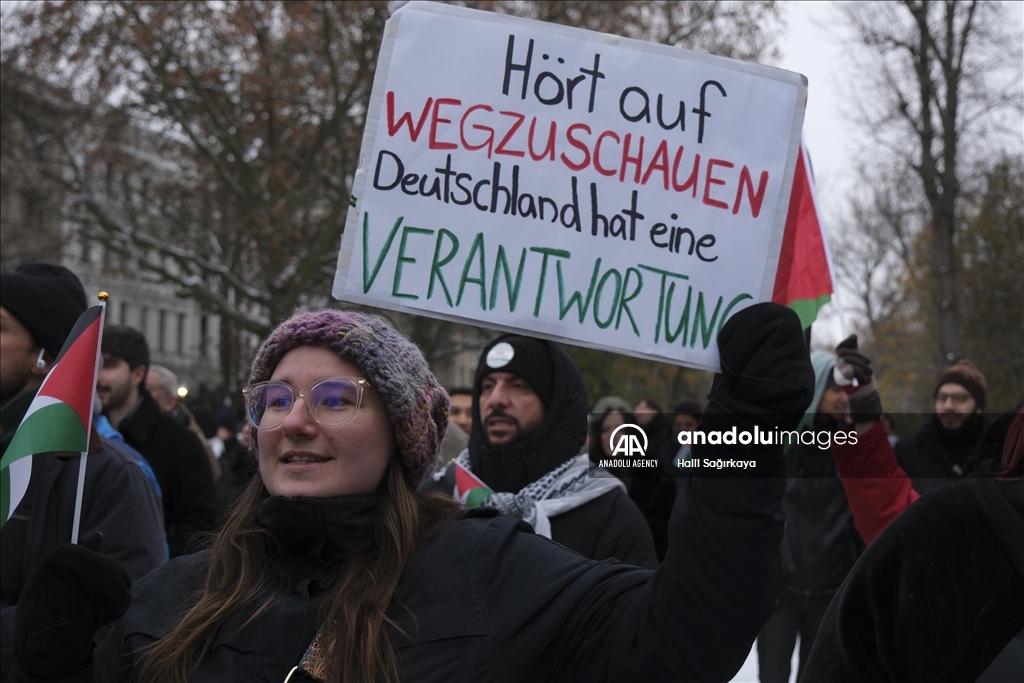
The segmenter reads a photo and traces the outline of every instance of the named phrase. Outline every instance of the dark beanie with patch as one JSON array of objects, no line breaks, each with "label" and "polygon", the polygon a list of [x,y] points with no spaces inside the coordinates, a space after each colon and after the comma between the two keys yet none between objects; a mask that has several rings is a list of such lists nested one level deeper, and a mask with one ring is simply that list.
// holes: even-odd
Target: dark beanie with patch
[{"label": "dark beanie with patch", "polygon": [[553,363],[547,347],[541,340],[518,335],[504,335],[494,340],[483,351],[478,370],[475,390],[479,394],[480,384],[484,377],[494,372],[506,372],[516,374],[528,383],[547,407],[550,403],[553,391]]},{"label": "dark beanie with patch", "polygon": [[45,349],[52,358],[56,358],[77,321],[87,307],[85,291],[78,277],[71,271],[63,266],[45,263],[25,263],[15,271],[0,274],[0,304],[12,314],[29,331],[36,343]]}]

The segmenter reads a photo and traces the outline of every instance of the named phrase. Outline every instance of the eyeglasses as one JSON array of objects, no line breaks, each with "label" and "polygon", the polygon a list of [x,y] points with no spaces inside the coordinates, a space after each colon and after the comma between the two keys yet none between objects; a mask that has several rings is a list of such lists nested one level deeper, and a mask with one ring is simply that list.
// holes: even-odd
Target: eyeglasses
[{"label": "eyeglasses", "polygon": [[245,399],[247,416],[250,423],[256,430],[270,430],[280,427],[291,411],[297,397],[302,397],[314,420],[325,426],[339,426],[351,421],[357,414],[364,388],[370,386],[366,379],[335,378],[322,380],[311,386],[307,393],[298,392],[290,385],[281,381],[262,382],[245,387],[242,392]]},{"label": "eyeglasses", "polygon": [[936,394],[936,402],[939,404],[943,404],[948,400],[952,400],[953,403],[957,405],[964,405],[972,396],[968,393],[963,392],[951,393],[943,393],[945,392]]}]

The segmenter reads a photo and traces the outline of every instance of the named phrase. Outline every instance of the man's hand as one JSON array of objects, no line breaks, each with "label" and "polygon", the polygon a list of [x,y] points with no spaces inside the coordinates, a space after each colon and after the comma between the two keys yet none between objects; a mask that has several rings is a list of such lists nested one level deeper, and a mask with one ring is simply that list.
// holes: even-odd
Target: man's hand
[{"label": "man's hand", "polygon": [[869,357],[858,351],[857,335],[851,335],[836,347],[837,362],[835,368],[837,380],[848,394],[851,416],[859,432],[862,426],[868,428],[881,417],[882,407]]}]

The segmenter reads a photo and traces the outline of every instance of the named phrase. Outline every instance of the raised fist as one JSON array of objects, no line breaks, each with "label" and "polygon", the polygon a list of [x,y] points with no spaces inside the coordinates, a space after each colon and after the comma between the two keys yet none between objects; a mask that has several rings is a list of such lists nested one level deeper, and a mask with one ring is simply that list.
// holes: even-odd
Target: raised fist
[{"label": "raised fist", "polygon": [[875,381],[870,359],[864,354],[858,351],[857,335],[851,335],[836,347],[837,360],[834,372],[834,379],[848,394],[851,416],[855,423],[864,423],[878,420],[882,412],[882,406]]}]

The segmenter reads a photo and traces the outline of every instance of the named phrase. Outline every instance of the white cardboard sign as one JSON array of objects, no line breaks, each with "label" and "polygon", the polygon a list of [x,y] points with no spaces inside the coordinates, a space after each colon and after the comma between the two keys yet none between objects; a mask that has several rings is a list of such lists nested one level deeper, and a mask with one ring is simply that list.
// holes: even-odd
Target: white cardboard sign
[{"label": "white cardboard sign", "polygon": [[781,242],[806,98],[806,78],[786,71],[588,31],[435,3],[411,2],[388,20],[376,74],[333,293],[339,299],[565,341],[571,343],[711,370],[718,369],[716,334],[729,316],[754,302],[770,300]]}]

